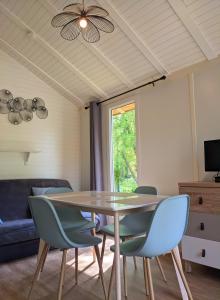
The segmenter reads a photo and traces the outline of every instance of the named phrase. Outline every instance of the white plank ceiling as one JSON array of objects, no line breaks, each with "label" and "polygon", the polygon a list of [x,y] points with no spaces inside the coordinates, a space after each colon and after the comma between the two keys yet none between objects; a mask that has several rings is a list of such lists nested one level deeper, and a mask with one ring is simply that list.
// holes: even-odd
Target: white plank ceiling
[{"label": "white plank ceiling", "polygon": [[44,80],[67,98],[81,106],[94,99],[102,100],[161,76],[170,74],[176,71],[199,62],[217,57],[220,53],[220,0],[91,0],[85,1],[87,5],[95,4],[101,6],[109,11],[111,19],[115,26],[115,31],[110,34],[103,33],[99,42],[92,44],[87,43],[80,37],[71,42],[62,39],[58,30],[51,26],[51,18],[62,10],[64,6],[74,2],[74,0],[0,0],[0,48],[21,62],[33,72]]}]

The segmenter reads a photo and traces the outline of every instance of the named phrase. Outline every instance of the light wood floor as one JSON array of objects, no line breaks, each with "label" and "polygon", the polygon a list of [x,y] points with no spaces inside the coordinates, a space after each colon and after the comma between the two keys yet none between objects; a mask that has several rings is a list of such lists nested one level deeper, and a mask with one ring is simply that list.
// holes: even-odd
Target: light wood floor
[{"label": "light wood floor", "polygon": [[[98,269],[96,263],[86,268],[92,261],[91,250],[81,251],[79,258],[79,267],[80,271],[85,270],[79,274],[79,285],[74,287],[74,251],[70,250],[68,253],[68,263],[66,269],[65,283],[63,295],[63,300],[91,300],[104,299],[100,281],[97,276]],[[0,265],[0,300],[22,300],[26,299],[33,273],[35,269],[36,257],[29,258],[10,263]],[[193,265],[193,274],[187,274],[187,278],[193,295],[195,300],[220,300],[220,271],[218,270],[198,265]],[[58,276],[61,260],[61,252],[57,251],[50,252],[40,280],[33,289],[32,299],[51,300],[56,299],[56,293],[58,285]],[[152,269],[155,292],[157,300],[176,300],[181,298],[171,260],[169,256],[163,256],[161,261],[165,270],[168,282],[167,284],[163,282],[155,262],[152,262]],[[138,269],[134,270],[133,260],[128,258],[128,299],[133,300],[141,300],[148,299],[144,292],[144,279],[141,259],[137,259]],[[112,262],[112,254],[107,251],[104,260],[105,281],[107,286],[109,281],[110,273],[110,269]],[[115,299],[114,294],[114,286],[111,300]],[[108,244],[113,243],[109,239]]]}]

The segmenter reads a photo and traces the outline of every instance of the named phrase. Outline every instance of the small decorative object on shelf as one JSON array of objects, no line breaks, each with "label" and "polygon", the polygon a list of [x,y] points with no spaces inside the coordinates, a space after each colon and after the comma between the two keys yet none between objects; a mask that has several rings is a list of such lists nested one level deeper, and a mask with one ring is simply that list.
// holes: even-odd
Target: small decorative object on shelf
[{"label": "small decorative object on shelf", "polygon": [[38,118],[43,119],[47,118],[48,114],[48,110],[45,106],[45,101],[38,97],[36,97],[32,99],[25,99],[21,97],[18,97],[14,98],[12,94],[9,90],[4,89],[0,90],[0,113],[3,114],[8,114],[8,121],[14,125],[18,125],[23,121],[28,122],[32,120],[33,118],[33,112],[35,112]]}]

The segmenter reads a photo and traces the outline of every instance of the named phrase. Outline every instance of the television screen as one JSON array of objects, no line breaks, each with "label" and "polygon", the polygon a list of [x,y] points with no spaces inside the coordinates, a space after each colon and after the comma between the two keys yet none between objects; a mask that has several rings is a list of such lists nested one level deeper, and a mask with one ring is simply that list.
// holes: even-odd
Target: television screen
[{"label": "television screen", "polygon": [[220,171],[220,140],[211,140],[209,141],[205,141],[204,144],[205,162],[205,171]]}]

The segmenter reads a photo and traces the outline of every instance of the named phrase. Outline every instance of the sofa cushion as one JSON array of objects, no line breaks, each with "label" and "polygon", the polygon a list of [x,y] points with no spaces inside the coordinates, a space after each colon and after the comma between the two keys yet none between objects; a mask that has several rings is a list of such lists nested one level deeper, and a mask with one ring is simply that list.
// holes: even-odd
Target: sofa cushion
[{"label": "sofa cushion", "polygon": [[45,188],[37,187],[32,187],[32,192],[34,196],[38,196],[50,194],[54,194],[58,193],[57,194],[61,193],[72,192],[73,190],[71,188],[67,187],[49,187]]},{"label": "sofa cushion", "polygon": [[22,220],[6,221],[0,225],[0,246],[3,245],[12,244],[25,241],[37,239],[39,237],[38,236],[36,232],[35,226],[32,219],[20,219]]}]

